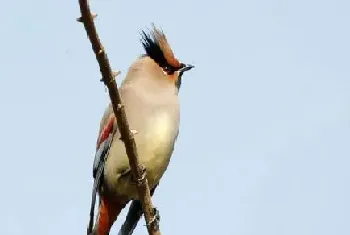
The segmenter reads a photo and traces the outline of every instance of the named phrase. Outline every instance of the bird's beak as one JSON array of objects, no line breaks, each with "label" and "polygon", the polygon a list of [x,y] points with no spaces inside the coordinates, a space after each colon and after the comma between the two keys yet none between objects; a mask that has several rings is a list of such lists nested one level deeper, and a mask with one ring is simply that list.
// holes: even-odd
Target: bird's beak
[{"label": "bird's beak", "polygon": [[181,74],[182,73],[190,70],[195,67],[194,65],[186,64],[182,67],[182,68],[178,70]]}]

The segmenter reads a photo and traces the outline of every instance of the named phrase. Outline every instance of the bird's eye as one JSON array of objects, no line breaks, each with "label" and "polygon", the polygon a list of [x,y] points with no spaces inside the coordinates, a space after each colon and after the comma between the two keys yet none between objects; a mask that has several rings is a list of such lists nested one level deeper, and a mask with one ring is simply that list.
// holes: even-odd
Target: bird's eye
[{"label": "bird's eye", "polygon": [[164,73],[167,73],[165,74],[170,75],[174,73],[174,71],[172,67],[168,66],[164,66],[163,69]]}]

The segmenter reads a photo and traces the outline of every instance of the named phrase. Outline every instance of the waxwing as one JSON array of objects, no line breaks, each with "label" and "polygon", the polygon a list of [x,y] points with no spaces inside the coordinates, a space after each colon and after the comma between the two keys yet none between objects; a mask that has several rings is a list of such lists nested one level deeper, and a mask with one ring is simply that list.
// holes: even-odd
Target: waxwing
[{"label": "waxwing", "polygon": [[[134,135],[140,162],[145,168],[150,189],[154,189],[160,180],[168,166],[179,131],[180,111],[178,94],[181,84],[181,79],[184,72],[189,70],[195,66],[182,63],[176,59],[163,31],[153,26],[149,33],[142,31],[142,44],[146,53],[137,59],[130,67],[126,77],[119,89],[126,113],[130,128]],[[93,232],[97,235],[107,235],[120,212],[130,200],[138,200],[137,188],[133,178],[124,144],[120,138],[111,104],[109,104],[105,111],[101,121],[100,126],[93,169],[93,174],[95,181],[94,185],[98,185],[97,191],[100,199],[97,219]],[[104,169],[100,177],[96,177],[99,169]],[[103,168],[98,167],[103,164]]]}]

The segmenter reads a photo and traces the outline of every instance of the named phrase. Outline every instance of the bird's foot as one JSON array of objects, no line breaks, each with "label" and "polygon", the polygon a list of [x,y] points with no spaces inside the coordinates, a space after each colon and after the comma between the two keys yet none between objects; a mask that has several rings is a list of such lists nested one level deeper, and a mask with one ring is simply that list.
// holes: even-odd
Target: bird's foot
[{"label": "bird's foot", "polygon": [[142,165],[141,164],[141,169],[142,173],[141,174],[141,178],[137,179],[136,180],[133,174],[131,176],[131,182],[132,184],[141,185],[144,180],[146,177],[146,168]]},{"label": "bird's foot", "polygon": [[151,227],[152,230],[158,230],[159,228],[160,214],[158,209],[154,208],[153,209],[153,217],[149,223],[148,222],[147,227]]}]

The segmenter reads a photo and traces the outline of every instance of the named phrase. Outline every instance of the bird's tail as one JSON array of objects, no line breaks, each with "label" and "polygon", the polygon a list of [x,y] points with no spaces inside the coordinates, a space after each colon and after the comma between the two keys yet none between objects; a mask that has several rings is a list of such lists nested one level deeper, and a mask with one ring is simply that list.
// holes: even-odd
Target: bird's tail
[{"label": "bird's tail", "polygon": [[101,198],[101,200],[99,210],[99,215],[97,221],[96,226],[94,230],[96,235],[108,235],[113,224],[116,220],[122,209],[127,205],[128,201],[122,200],[111,201],[106,198]]}]

